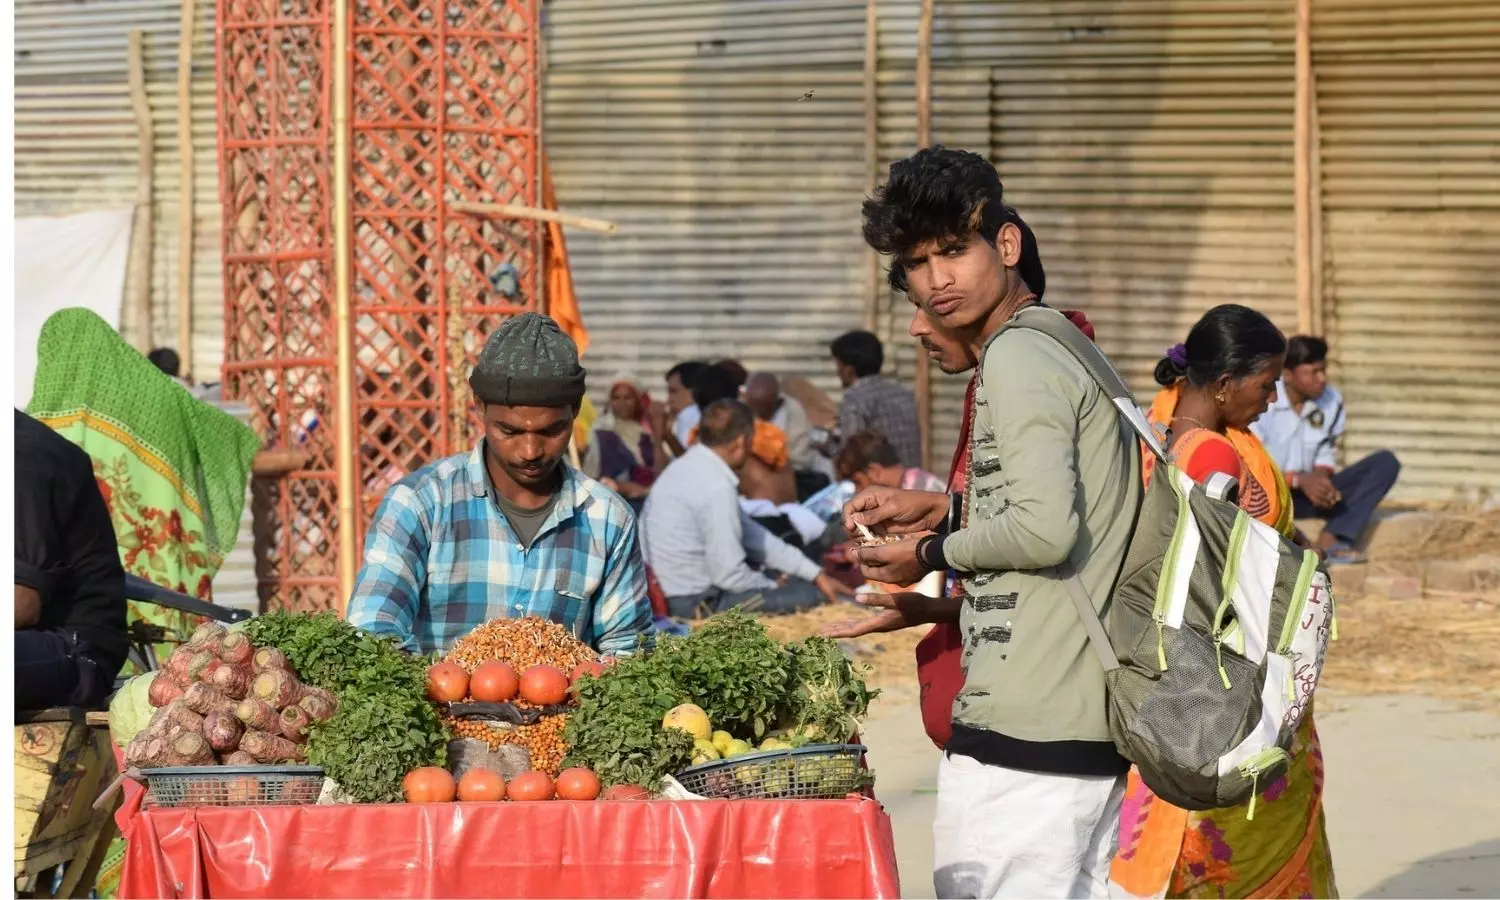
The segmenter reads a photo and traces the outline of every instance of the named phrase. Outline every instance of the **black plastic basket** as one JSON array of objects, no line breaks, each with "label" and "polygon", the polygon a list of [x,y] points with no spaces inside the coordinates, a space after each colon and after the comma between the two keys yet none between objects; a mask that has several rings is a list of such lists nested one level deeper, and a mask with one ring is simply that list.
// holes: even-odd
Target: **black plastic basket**
[{"label": "black plastic basket", "polygon": [[237,807],[316,804],[324,783],[324,769],[316,766],[199,766],[195,767],[169,767],[140,770],[147,783],[146,804],[155,807],[220,806]]},{"label": "black plastic basket", "polygon": [[874,780],[862,760],[866,747],[856,744],[824,744],[794,749],[763,751],[693,766],[676,774],[675,778],[686,790],[700,796],[718,799],[837,799],[867,789]]}]

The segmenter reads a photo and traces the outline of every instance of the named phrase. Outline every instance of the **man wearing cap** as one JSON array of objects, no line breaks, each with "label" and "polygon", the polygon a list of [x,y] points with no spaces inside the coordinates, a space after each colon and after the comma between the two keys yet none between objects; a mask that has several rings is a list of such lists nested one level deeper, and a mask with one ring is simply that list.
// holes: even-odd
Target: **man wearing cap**
[{"label": "man wearing cap", "polygon": [[605,655],[626,655],[651,639],[652,621],[634,515],[622,498],[563,462],[586,385],[574,343],[548,317],[529,312],[509,319],[490,336],[469,379],[485,434],[473,451],[435,461],[390,488],[373,520],[348,613],[350,622],[375,634],[394,636],[406,650],[423,653],[446,652],[455,641],[490,619],[537,615],[566,626],[577,638]]}]

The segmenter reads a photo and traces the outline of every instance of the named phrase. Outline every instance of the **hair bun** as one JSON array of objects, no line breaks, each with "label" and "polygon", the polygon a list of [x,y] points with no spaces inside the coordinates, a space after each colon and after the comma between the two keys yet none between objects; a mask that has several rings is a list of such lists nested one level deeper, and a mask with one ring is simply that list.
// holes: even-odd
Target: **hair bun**
[{"label": "hair bun", "polygon": [[1154,377],[1158,384],[1164,386],[1171,386],[1187,375],[1186,366],[1181,366],[1169,356],[1165,356],[1157,364],[1154,371]]}]

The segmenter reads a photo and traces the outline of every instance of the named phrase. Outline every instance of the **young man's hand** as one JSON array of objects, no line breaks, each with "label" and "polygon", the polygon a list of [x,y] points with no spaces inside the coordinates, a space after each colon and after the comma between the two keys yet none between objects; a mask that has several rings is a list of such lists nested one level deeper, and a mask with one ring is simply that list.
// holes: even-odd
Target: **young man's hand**
[{"label": "young man's hand", "polygon": [[914,537],[898,542],[860,547],[853,549],[853,555],[860,567],[862,575],[869,580],[896,585],[914,585],[928,574],[928,569],[917,557],[916,551],[918,540]]},{"label": "young man's hand", "polygon": [[886,633],[926,624],[957,620],[962,598],[930,598],[917,592],[902,592],[894,594],[863,593],[855,595],[858,603],[879,611],[874,615],[861,619],[836,623],[825,628],[821,634],[833,638],[855,638],[878,633]]},{"label": "young man's hand", "polygon": [[844,527],[852,535],[857,535],[860,524],[877,534],[910,534],[934,531],[943,523],[949,513],[949,496],[943,493],[904,490],[880,486],[866,488],[845,505],[843,511]]},{"label": "young man's hand", "polygon": [[1298,475],[1298,487],[1317,508],[1327,510],[1337,505],[1341,500],[1341,494],[1333,482],[1330,474],[1321,470],[1306,471]]}]

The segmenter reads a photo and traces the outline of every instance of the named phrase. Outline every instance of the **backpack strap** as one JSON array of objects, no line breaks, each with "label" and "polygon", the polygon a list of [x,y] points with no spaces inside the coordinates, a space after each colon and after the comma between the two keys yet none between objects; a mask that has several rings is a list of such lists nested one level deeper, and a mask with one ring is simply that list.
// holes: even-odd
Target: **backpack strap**
[{"label": "backpack strap", "polygon": [[[1137,405],[1128,387],[1098,347],[1061,313],[1046,307],[1035,306],[1022,311],[1001,329],[1024,328],[1040,332],[1056,341],[1080,364],[1115,407],[1121,417],[1162,463],[1168,462],[1166,451]],[[1053,569],[1064,584],[1088,636],[1090,645],[1106,673],[1121,666],[1105,629],[1078,572],[1066,561]]]}]

